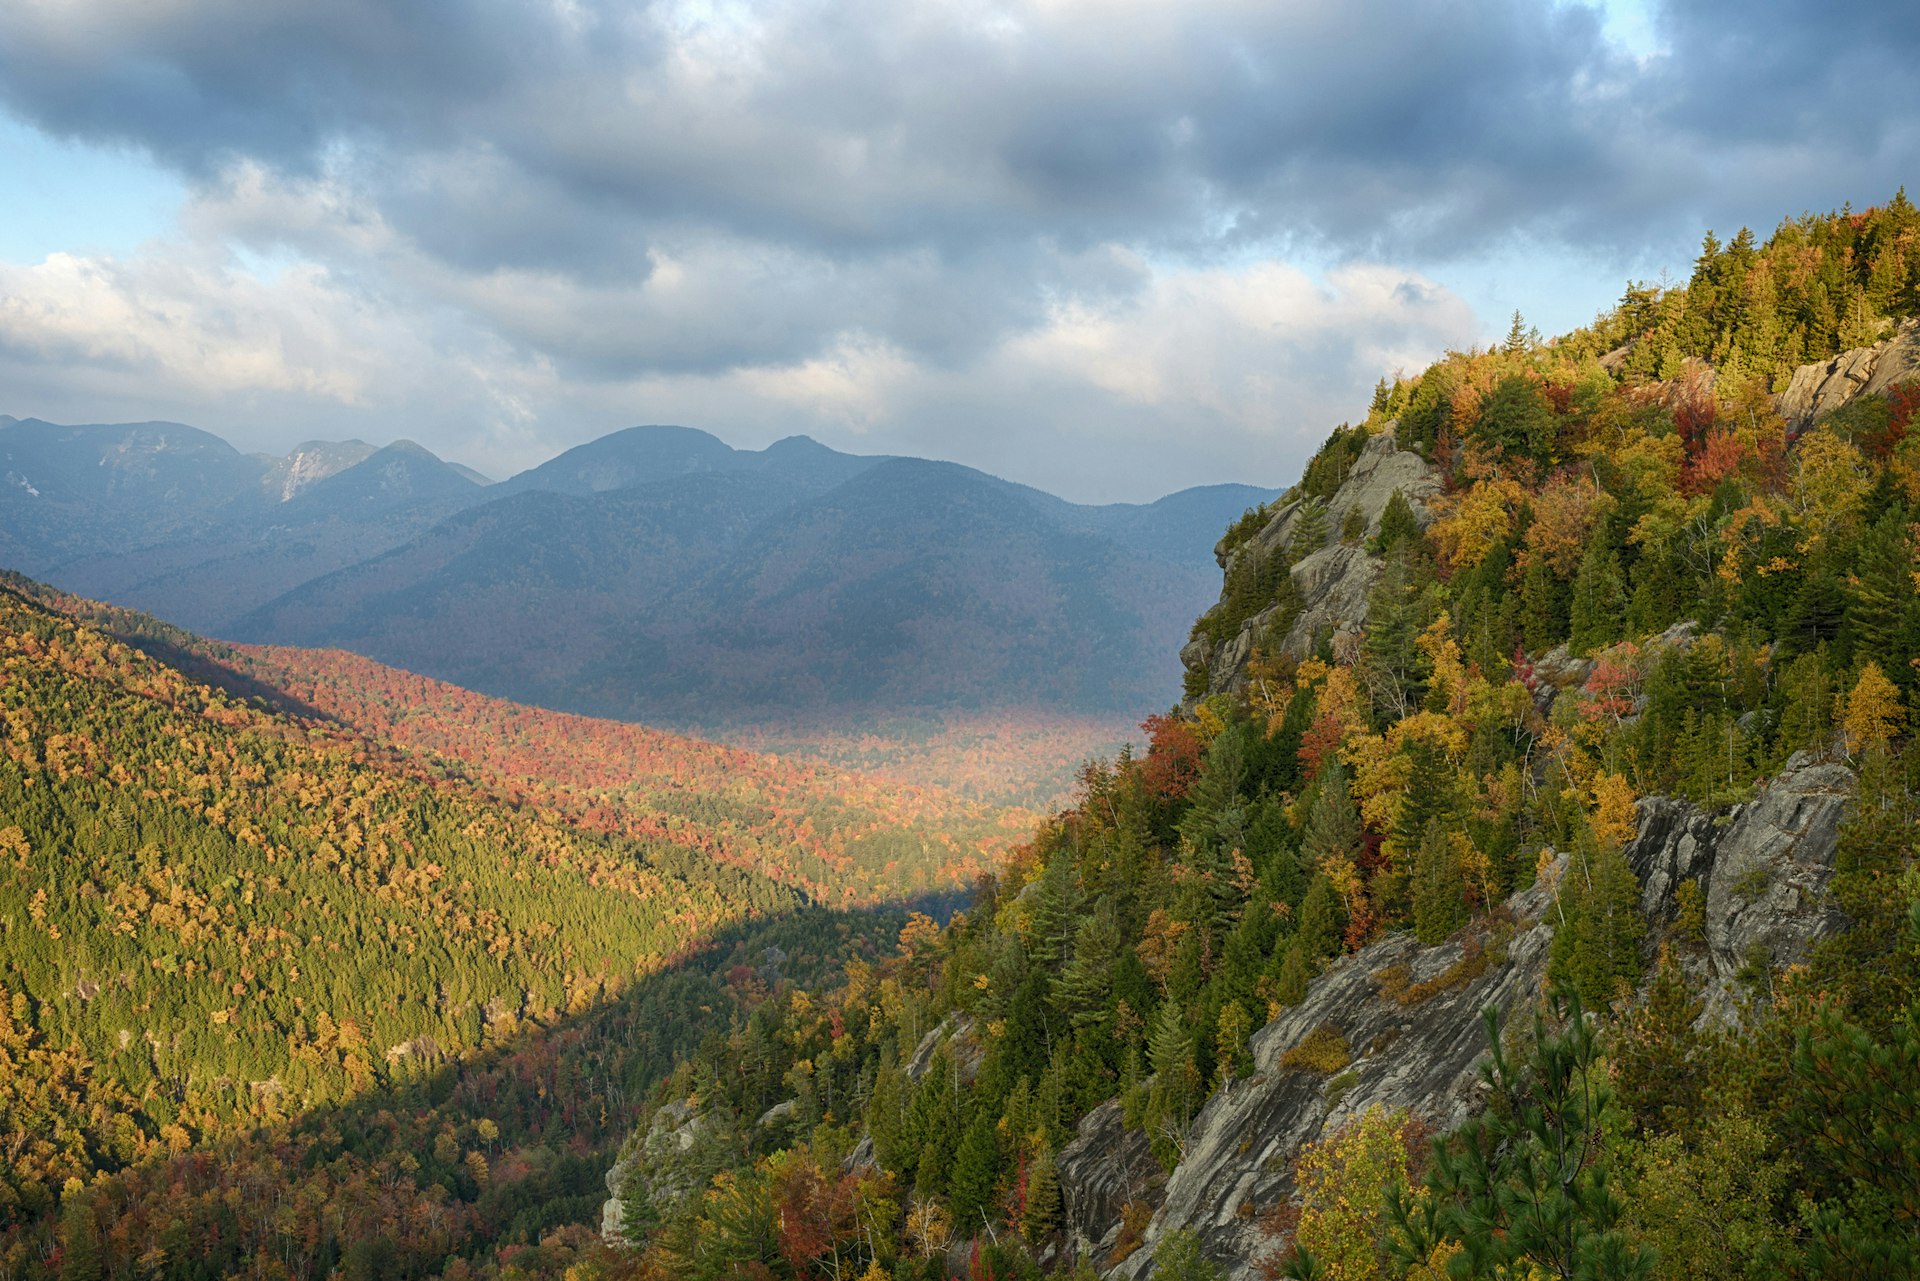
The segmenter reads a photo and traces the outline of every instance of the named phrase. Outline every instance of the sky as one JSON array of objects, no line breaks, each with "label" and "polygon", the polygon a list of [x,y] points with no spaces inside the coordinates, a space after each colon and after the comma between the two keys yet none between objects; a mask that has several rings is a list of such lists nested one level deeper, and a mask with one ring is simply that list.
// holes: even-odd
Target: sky
[{"label": "sky", "polygon": [[1920,172],[1920,4],[1765,0],[1619,0],[1601,5],[1493,0],[201,0],[10,0],[0,23],[0,413],[68,422],[176,419],[271,453],[311,438],[409,439],[500,477],[619,427],[659,421],[701,427],[742,448],[804,433],[843,450],[949,458],[1083,501],[1139,501],[1201,482],[1290,483],[1329,429],[1362,415],[1377,378],[1504,335],[1515,309],[1549,335],[1586,323],[1634,280],[1685,279],[1703,234],[1884,199]]}]

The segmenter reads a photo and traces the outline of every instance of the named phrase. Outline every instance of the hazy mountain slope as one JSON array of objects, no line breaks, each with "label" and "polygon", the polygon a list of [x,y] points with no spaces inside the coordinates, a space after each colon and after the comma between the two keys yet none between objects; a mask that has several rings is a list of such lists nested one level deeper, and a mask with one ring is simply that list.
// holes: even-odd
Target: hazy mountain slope
[{"label": "hazy mountain slope", "polygon": [[703,700],[724,689],[738,706],[799,707],[845,705],[908,707],[1037,705],[1089,709],[1148,706],[1165,681],[1153,662],[1157,620],[1180,605],[1187,572],[1064,528],[1008,486],[958,465],[901,459],[879,464],[834,491],[756,527],[724,565],[681,592],[660,622],[667,661],[648,682],[616,669],[599,675],[604,697],[624,686]]},{"label": "hazy mountain slope", "polygon": [[708,474],[679,483],[581,498],[531,491],[463,513],[402,547],[307,584],[233,624],[237,639],[345,648],[482,691],[571,710],[593,710],[567,696],[580,669],[642,640],[631,633],[632,622],[735,544],[769,506],[791,501],[788,488],[761,476]]},{"label": "hazy mountain slope", "polygon": [[257,494],[267,464],[239,452],[213,434],[176,423],[65,426],[29,419],[0,423],[0,562],[41,572],[64,561],[106,549],[122,551],[203,528],[231,503]]},{"label": "hazy mountain slope", "polygon": [[[730,460],[731,470],[696,470],[674,481],[591,494],[524,493],[468,511],[395,551],[298,588],[234,624],[237,639],[345,648],[475,689],[573,711],[707,726],[852,709],[1012,707],[1135,712],[1151,706],[1173,675],[1177,625],[1211,593],[1210,539],[1185,564],[1141,553],[1080,527],[1086,510],[956,465],[910,460],[853,460],[797,439],[758,454],[717,454],[696,434],[647,432],[628,439],[682,450],[681,458]],[[1240,492],[1202,498],[1239,514]],[[592,464],[562,474],[575,480],[600,474]]]},{"label": "hazy mountain slope", "polygon": [[706,431],[678,426],[652,425],[623,429],[572,448],[548,461],[500,483],[494,491],[499,496],[534,490],[583,495],[633,488],[707,473],[748,472],[779,475],[808,490],[822,490],[851,477],[879,460],[839,453],[806,437],[789,437],[758,451],[734,449]]},{"label": "hazy mountain slope", "polygon": [[463,469],[410,442],[402,441],[347,462],[361,448],[305,445],[286,460],[274,460],[250,490],[232,496],[195,528],[142,547],[102,546],[95,554],[58,565],[49,576],[69,590],[161,614],[180,625],[212,632],[286,587],[373,557],[426,530],[453,513],[485,499],[488,490]]},{"label": "hazy mountain slope", "polygon": [[687,847],[728,865],[752,869],[828,903],[870,905],[965,888],[1034,823],[1033,813],[967,801],[939,787],[753,752],[624,723],[563,714],[490,698],[337,650],[220,647],[222,665],[260,687],[278,691],[295,702],[464,777],[498,800],[533,806],[587,829]]}]

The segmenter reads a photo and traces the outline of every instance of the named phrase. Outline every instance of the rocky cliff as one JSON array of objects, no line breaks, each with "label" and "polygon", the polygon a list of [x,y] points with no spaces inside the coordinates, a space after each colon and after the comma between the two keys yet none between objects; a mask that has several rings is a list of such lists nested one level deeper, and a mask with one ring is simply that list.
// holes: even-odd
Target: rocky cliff
[{"label": "rocky cliff", "polygon": [[[1509,899],[1502,909],[1438,946],[1424,948],[1408,935],[1391,936],[1343,959],[1312,983],[1305,999],[1254,1035],[1254,1072],[1220,1090],[1201,1112],[1184,1139],[1182,1160],[1162,1187],[1139,1168],[1144,1139],[1121,1128],[1113,1104],[1092,1114],[1058,1163],[1071,1231],[1085,1254],[1105,1263],[1121,1240],[1126,1202],[1155,1207],[1140,1243],[1109,1274],[1131,1280],[1151,1274],[1154,1243],[1171,1230],[1191,1229],[1230,1281],[1251,1281],[1273,1244],[1258,1226],[1260,1217],[1293,1194],[1291,1165],[1299,1150],[1374,1105],[1407,1109],[1440,1130],[1463,1122],[1480,1099],[1479,1064],[1487,1046],[1479,1014],[1489,1004],[1511,1012],[1543,993],[1555,917],[1554,883],[1569,872],[1564,856],[1548,878]],[[1847,767],[1802,753],[1750,802],[1723,813],[1664,798],[1648,798],[1638,806],[1638,833],[1626,853],[1643,887],[1649,961],[1659,944],[1668,943],[1708,997],[1704,1021],[1733,1021],[1744,999],[1762,995],[1772,969],[1793,964],[1839,920],[1825,899],[1838,832],[1855,780]],[[1689,901],[1703,905],[1697,919],[1684,907]]]},{"label": "rocky cliff", "polygon": [[1829,361],[1802,366],[1794,372],[1785,390],[1775,399],[1780,412],[1794,432],[1805,431],[1821,417],[1836,411],[1862,394],[1882,394],[1895,385],[1920,380],[1920,320],[1908,320],[1900,324],[1893,336],[1873,345],[1844,352]]},{"label": "rocky cliff", "polygon": [[[1309,653],[1322,634],[1336,637],[1356,632],[1366,613],[1369,596],[1382,570],[1382,558],[1368,554],[1363,544],[1378,532],[1381,515],[1396,490],[1406,498],[1423,524],[1428,520],[1427,505],[1443,488],[1439,471],[1417,452],[1399,448],[1395,424],[1391,424],[1368,439],[1337,491],[1324,504],[1327,543],[1296,561],[1290,572],[1301,599],[1280,646],[1297,657]],[[1216,645],[1196,636],[1180,653],[1185,668],[1207,673],[1207,693],[1243,693],[1246,664],[1255,643],[1275,625],[1279,608],[1274,605],[1245,619],[1234,634]],[[1230,576],[1239,559],[1280,555],[1293,545],[1303,517],[1318,504],[1295,490],[1275,508],[1262,528],[1230,551],[1224,542],[1216,550],[1216,558]],[[1365,538],[1349,543],[1338,536],[1355,510],[1365,519]]]}]

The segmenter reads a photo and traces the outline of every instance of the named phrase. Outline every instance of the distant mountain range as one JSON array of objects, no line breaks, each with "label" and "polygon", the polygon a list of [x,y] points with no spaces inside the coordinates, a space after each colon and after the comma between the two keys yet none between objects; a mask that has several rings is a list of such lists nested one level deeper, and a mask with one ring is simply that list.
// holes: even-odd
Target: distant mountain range
[{"label": "distant mountain range", "polygon": [[1082,506],[951,463],[843,454],[802,436],[746,451],[689,427],[649,426],[614,432],[497,484],[412,443],[308,442],[283,458],[243,454],[215,435],[176,423],[70,426],[0,417],[0,562],[82,594],[149,611],[177,624],[226,639],[345,649],[484,692],[570,711],[709,727],[787,716],[1022,706],[1081,712],[1144,711],[1169,700],[1186,623],[1218,589],[1212,547],[1226,524],[1273,493],[1239,484],[1189,489],[1147,505]]}]

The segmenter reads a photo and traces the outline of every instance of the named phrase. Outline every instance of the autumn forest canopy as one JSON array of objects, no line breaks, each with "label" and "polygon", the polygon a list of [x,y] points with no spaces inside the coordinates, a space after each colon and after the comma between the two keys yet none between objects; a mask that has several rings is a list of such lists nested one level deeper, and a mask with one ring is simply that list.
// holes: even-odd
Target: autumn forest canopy
[{"label": "autumn forest canopy", "polygon": [[[800,760],[764,727],[761,752],[501,701],[339,651],[221,644],[12,575],[0,587],[0,1278],[341,1277],[892,1281],[1124,1278],[1895,1277],[1920,1263],[1920,473],[1920,214],[1905,197],[1705,242],[1684,286],[1635,285],[1590,327],[1546,341],[1517,316],[1505,342],[1381,379],[1363,418],[1334,430],[1294,485],[1224,530],[1220,599],[1193,621],[1180,703],[1142,725],[1142,744],[1085,762],[1064,805],[1003,778],[1021,761],[1074,759],[1098,727],[1043,719],[1022,736],[943,729],[914,775],[854,734]],[[1831,906],[1801,954],[1756,947],[1727,970],[1716,903],[1759,912],[1792,897],[1762,874],[1730,887],[1636,871],[1653,813],[1723,830],[1785,775],[1817,771],[1846,794],[1826,878],[1794,889]],[[1411,1023],[1522,968],[1537,937],[1541,971],[1485,1029],[1469,1014],[1457,1032],[1490,1057],[1470,1112],[1342,1105],[1395,1050],[1328,1016],[1280,1046],[1274,1033],[1388,944],[1411,959],[1367,971],[1367,1000]],[[1326,1127],[1254,1173],[1285,1193],[1237,1201],[1212,1225],[1169,1217],[1203,1155],[1206,1117],[1274,1082],[1295,1082]],[[1908,372],[1824,391],[1827,362],[1875,346]],[[1359,498],[1387,457],[1419,483]],[[1348,616],[1327,613],[1331,580],[1360,584]]]}]

